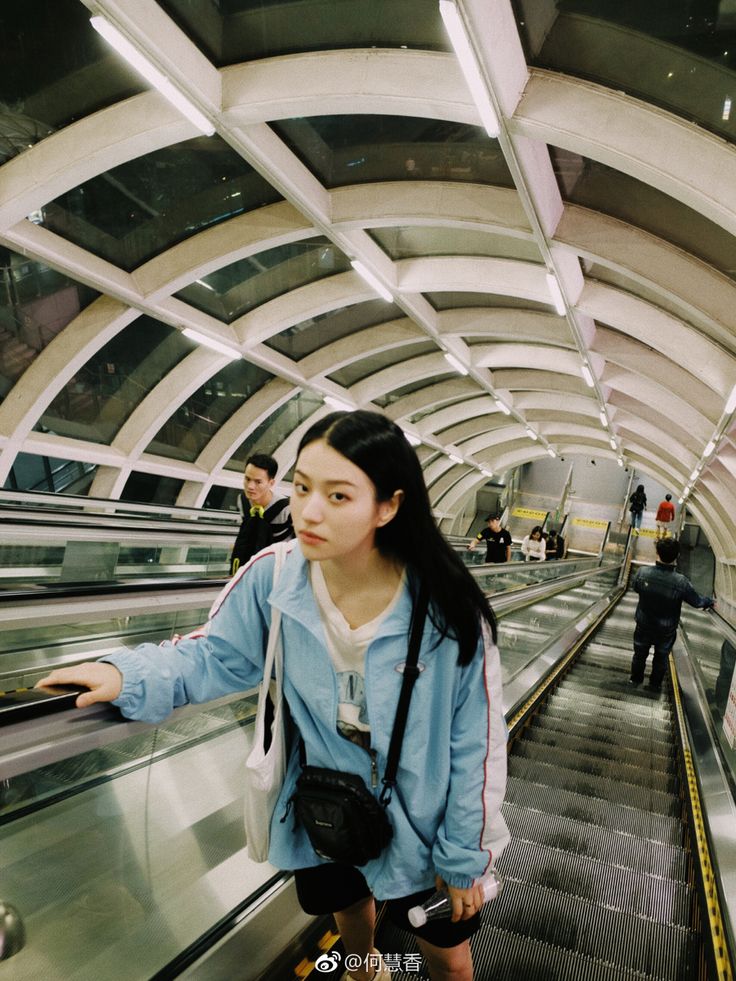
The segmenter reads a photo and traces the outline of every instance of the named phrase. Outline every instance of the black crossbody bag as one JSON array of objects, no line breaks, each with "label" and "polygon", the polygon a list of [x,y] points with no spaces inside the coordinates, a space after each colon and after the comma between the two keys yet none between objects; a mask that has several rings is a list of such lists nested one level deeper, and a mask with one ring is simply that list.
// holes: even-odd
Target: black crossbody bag
[{"label": "black crossbody bag", "polygon": [[294,808],[296,823],[303,826],[317,854],[331,861],[361,866],[378,857],[394,836],[387,810],[393,791],[413,687],[419,672],[418,663],[419,651],[428,602],[427,590],[422,586],[412,617],[407,657],[403,670],[403,677],[380,795],[377,801],[358,774],[307,765],[303,741],[299,740],[302,769],[282,822],[286,820],[290,806]]}]

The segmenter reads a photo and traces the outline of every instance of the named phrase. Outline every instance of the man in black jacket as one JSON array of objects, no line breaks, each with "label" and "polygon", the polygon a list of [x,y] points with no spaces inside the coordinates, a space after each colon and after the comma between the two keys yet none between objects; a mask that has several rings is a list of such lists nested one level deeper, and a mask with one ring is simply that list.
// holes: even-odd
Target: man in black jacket
[{"label": "man in black jacket", "polygon": [[633,588],[640,595],[636,611],[636,625],[633,644],[634,652],[631,667],[630,685],[638,686],[643,681],[645,668],[650,649],[654,646],[654,655],[648,688],[659,692],[666,669],[668,656],[674,644],[683,600],[695,608],[706,609],[714,606],[714,598],[700,596],[686,577],[675,569],[680,544],[674,539],[663,539],[656,542],[657,561],[655,566],[647,566],[640,569],[633,583]]},{"label": "man in black jacket", "polygon": [[257,453],[248,458],[244,473],[244,492],[239,495],[238,507],[244,517],[232,552],[230,574],[234,575],[255,553],[270,544],[294,537],[288,498],[274,493],[274,486],[277,469],[277,461],[267,454]]}]

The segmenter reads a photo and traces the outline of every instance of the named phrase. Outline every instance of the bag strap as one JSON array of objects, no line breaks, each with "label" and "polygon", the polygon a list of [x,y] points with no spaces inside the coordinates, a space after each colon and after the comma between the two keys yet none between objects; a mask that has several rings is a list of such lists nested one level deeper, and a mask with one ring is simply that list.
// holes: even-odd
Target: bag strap
[{"label": "bag strap", "polygon": [[409,706],[414,685],[420,672],[418,665],[419,652],[428,608],[428,590],[424,582],[421,582],[417,600],[412,613],[408,651],[403,670],[402,684],[387,757],[387,763],[382,781],[383,787],[378,801],[385,807],[390,803],[393,789],[395,785],[399,759],[408,716]]},{"label": "bag strap", "polygon": [[[283,654],[280,641],[281,613],[279,609],[271,607],[271,623],[264,665],[263,681],[259,695],[258,705],[260,710],[261,701],[265,702],[268,693],[270,680],[275,667],[275,675],[277,688],[280,693],[282,686],[283,664]],[[277,586],[285,560],[288,543],[284,542],[273,545],[274,557],[274,563],[272,587]]]}]

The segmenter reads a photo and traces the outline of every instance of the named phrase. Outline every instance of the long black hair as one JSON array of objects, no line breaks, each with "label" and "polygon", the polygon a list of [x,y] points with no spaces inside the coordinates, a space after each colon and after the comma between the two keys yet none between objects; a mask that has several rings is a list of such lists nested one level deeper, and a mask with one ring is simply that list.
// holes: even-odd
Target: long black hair
[{"label": "long black hair", "polygon": [[458,664],[465,665],[471,662],[477,648],[481,616],[489,625],[495,642],[497,634],[495,617],[485,597],[473,577],[439,531],[432,515],[431,507],[419,460],[400,427],[380,413],[359,410],[352,412],[334,412],[326,415],[308,429],[300,441],[298,453],[311,442],[322,440],[362,470],[375,485],[377,502],[389,501],[397,489],[403,491],[403,499],[395,517],[375,533],[376,545],[382,555],[400,562],[413,574],[409,579],[415,600],[419,582],[423,582],[428,590],[432,620],[443,636],[452,636],[458,643]]}]

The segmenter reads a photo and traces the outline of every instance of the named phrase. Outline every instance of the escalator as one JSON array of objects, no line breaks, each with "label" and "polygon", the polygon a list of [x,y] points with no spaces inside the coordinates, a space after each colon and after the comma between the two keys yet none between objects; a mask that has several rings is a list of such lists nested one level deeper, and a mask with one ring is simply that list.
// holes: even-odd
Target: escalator
[{"label": "escalator", "polygon": [[[504,813],[512,838],[497,865],[506,885],[500,897],[482,910],[482,928],[472,942],[477,979],[563,979],[567,981],[618,981],[648,978],[670,981],[710,977],[701,927],[689,819],[678,761],[678,746],[670,692],[660,696],[628,685],[635,595],[628,593],[547,697],[539,711],[513,729]],[[408,939],[387,924],[376,943],[383,950],[404,949]],[[414,981],[427,974],[423,963],[416,974],[396,974],[397,981]]]},{"label": "escalator", "polygon": [[[27,921],[28,947],[0,966],[0,981],[43,978],[191,979],[287,979],[333,976],[314,970],[315,957],[335,942],[328,919],[313,922],[298,909],[290,876],[248,860],[242,832],[242,765],[250,745],[253,701],[246,695],[177,710],[162,726],[117,721],[109,706],[8,727],[3,760],[14,772],[0,786],[0,819],[4,843],[3,900],[14,902]],[[507,885],[501,897],[482,911],[483,927],[473,942],[477,981],[543,978],[547,981],[709,978],[701,936],[687,809],[680,784],[669,694],[657,699],[627,686],[634,599],[626,594],[615,611],[591,636],[616,591],[616,569],[583,574],[567,584],[542,583],[493,599],[498,612],[505,687],[512,738],[508,790],[504,809],[513,839],[498,865]],[[376,945],[386,952],[413,952],[412,969],[391,973],[399,981],[427,981],[410,937],[383,923]],[[540,711],[530,715],[529,694],[551,672],[555,679]],[[566,675],[557,674],[573,641],[584,647]]]}]

